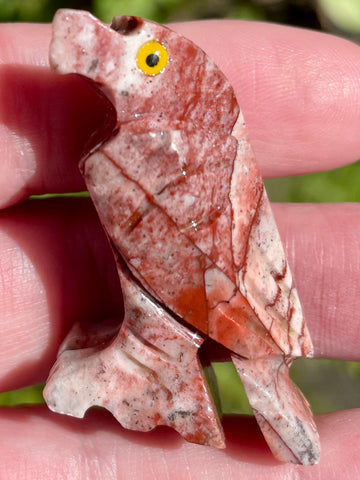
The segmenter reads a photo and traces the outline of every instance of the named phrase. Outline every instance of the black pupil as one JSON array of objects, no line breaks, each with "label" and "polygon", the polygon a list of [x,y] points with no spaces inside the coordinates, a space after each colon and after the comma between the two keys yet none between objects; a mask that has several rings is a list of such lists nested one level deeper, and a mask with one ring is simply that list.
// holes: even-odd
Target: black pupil
[{"label": "black pupil", "polygon": [[154,53],[153,54],[149,54],[146,58],[146,64],[150,67],[155,67],[159,62],[159,58],[158,54]]}]

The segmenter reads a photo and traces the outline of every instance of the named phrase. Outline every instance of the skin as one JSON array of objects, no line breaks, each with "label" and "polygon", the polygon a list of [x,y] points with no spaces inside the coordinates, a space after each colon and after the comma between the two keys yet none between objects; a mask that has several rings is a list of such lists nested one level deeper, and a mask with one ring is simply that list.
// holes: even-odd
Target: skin
[{"label": "skin", "polygon": [[[52,76],[48,69],[47,54],[51,33],[48,25],[1,25],[0,31],[0,142],[2,151],[0,169],[0,325],[0,390],[5,391],[45,380],[64,334],[74,321],[119,313],[121,309],[116,272],[104,234],[88,199],[53,199],[34,202],[25,201],[29,194],[78,191],[86,189],[77,168],[77,160],[88,136],[102,121],[106,110],[93,92],[78,78]],[[273,25],[229,21],[176,24],[175,29],[191,38],[211,55],[233,84],[246,119],[255,153],[264,176],[285,176],[329,169],[350,163],[360,157],[360,47],[341,39],[317,33]],[[223,452],[184,442],[175,432],[162,428],[147,434],[125,431],[107,412],[91,410],[84,421],[52,414],[43,406],[37,408],[0,409],[0,478],[29,479],[116,479],[130,477],[136,479],[233,479],[243,478],[276,480],[353,479],[359,476],[360,409],[317,416],[322,448],[322,457],[319,466],[305,467],[278,463],[271,455],[253,419],[224,419],[228,448]],[[360,204],[308,205],[274,204],[274,211],[303,304],[317,357],[360,360],[360,297],[357,292],[360,281]]]}]

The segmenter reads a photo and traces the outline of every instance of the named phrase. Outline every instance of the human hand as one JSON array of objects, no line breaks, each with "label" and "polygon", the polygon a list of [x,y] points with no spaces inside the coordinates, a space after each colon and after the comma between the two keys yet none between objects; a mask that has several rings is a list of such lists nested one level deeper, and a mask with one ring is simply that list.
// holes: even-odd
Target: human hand
[{"label": "human hand", "polygon": [[[88,199],[53,199],[25,202],[29,194],[85,190],[76,161],[89,134],[104,119],[105,111],[94,93],[78,78],[52,76],[47,69],[47,52],[51,33],[49,26],[29,25],[3,25],[0,29],[0,103],[0,143],[3,147],[0,180],[0,231],[1,259],[0,319],[2,331],[0,343],[0,389],[6,390],[44,381],[66,330],[75,320],[108,315],[121,308],[116,271],[105,237]],[[241,22],[206,22],[177,25],[173,27],[191,38],[211,55],[234,86],[249,129],[251,141],[264,176],[280,176],[328,169],[348,163],[359,157],[360,89],[358,82],[360,70],[359,47],[343,40],[311,32],[271,25]],[[310,467],[280,464],[273,459],[253,419],[224,419],[228,449],[218,451],[184,442],[175,432],[162,428],[148,434],[124,430],[108,413],[96,410],[90,412],[84,421],[51,414],[45,407],[0,410],[0,428],[3,433],[0,477],[12,478],[21,472],[22,479],[93,478],[126,478],[129,471],[133,478],[205,478],[267,478],[332,479],[355,478],[360,466],[357,451],[360,434],[360,412],[356,410],[317,416],[322,446],[321,465]],[[354,313],[359,311],[360,301],[355,291],[360,279],[359,205],[283,205],[274,206],[274,211],[303,304],[317,356],[359,360],[360,322]]]}]

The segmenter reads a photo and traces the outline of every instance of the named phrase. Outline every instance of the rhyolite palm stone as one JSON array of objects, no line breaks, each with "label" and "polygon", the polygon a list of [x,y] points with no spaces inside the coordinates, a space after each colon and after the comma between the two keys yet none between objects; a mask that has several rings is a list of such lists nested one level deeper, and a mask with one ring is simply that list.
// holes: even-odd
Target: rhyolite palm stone
[{"label": "rhyolite palm stone", "polygon": [[148,431],[159,425],[170,425],[189,441],[221,448],[225,446],[223,431],[198,357],[199,349],[207,336],[225,347],[241,378],[256,418],[272,452],[279,460],[313,465],[319,461],[319,438],[308,403],[289,377],[289,368],[294,358],[313,355],[313,348],[263,183],[249,143],[245,125],[232,87],[211,59],[192,42],[163,26],[135,17],[115,17],[111,26],[100,22],[86,11],[59,10],[54,19],[50,58],[52,71],[62,74],[77,73],[93,81],[116,108],[117,121],[109,133],[80,160],[80,168],[115,256],[124,300],[124,319],[77,323],[64,341],[44,392],[47,404],[54,411],[80,417],[93,405],[109,409],[125,429]]}]

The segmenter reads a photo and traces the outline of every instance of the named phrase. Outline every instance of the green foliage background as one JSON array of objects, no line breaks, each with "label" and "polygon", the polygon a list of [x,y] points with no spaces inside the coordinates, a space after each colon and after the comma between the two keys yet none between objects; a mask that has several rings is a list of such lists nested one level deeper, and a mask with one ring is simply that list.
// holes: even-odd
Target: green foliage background
[{"label": "green foliage background", "polygon": [[[360,0],[253,0],[76,0],[0,0],[0,22],[50,22],[57,8],[76,8],[89,10],[104,21],[111,21],[112,16],[122,14],[137,15],[160,22],[213,18],[238,18],[252,20],[272,21],[311,28],[321,29],[359,41],[360,37]],[[302,359],[297,361],[292,369],[292,376],[302,389],[317,413],[331,411],[342,408],[360,407],[360,363],[328,360],[308,360]],[[360,161],[352,165],[333,171],[296,177],[266,180],[266,184],[271,200],[282,202],[360,202]],[[214,379],[216,379],[219,396],[218,400],[223,413],[252,413],[232,364],[215,363],[206,373],[215,391]],[[16,392],[8,392],[0,395],[0,405],[15,405],[25,403],[38,403],[42,401],[42,386],[32,386]]]}]

